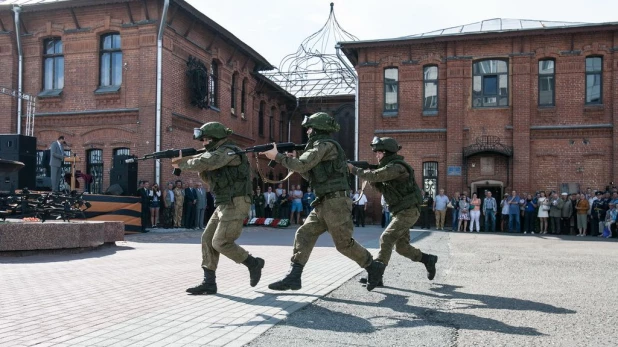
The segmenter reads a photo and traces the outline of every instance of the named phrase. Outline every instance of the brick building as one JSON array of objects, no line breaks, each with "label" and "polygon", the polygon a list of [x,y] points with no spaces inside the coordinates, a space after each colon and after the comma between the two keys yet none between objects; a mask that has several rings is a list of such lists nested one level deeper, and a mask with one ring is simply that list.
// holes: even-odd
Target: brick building
[{"label": "brick building", "polygon": [[[449,195],[457,191],[483,192],[487,188],[499,199],[508,188],[527,193],[542,190],[573,191],[583,188],[604,189],[618,175],[618,143],[615,139],[618,117],[618,23],[589,24],[503,19],[494,19],[402,38],[340,43],[343,51],[355,67],[359,77],[360,160],[374,160],[369,144],[373,136],[392,136],[403,146],[402,153],[416,170],[416,179],[432,192],[443,187]],[[379,197],[372,193],[372,204],[379,204]]]},{"label": "brick building", "polygon": [[[64,135],[68,143],[67,154],[75,154],[82,159],[76,169],[94,176],[94,182],[89,188],[92,194],[104,192],[110,184],[110,172],[114,156],[126,154],[140,156],[160,150],[200,146],[192,137],[193,129],[209,121],[220,121],[236,131],[232,138],[242,147],[291,138],[297,142],[301,139],[300,117],[291,117],[297,103],[294,97],[260,75],[259,71],[269,70],[274,67],[253,49],[183,0],[115,0],[107,1],[83,0],[61,1],[42,0],[34,1],[11,0],[0,3],[0,86],[16,90],[20,88],[19,77],[23,73],[23,92],[37,96],[34,132],[39,150],[45,150],[59,135]],[[18,100],[0,94],[0,133],[23,133],[23,128],[18,130]],[[169,161],[139,161],[139,178],[163,183],[174,179]],[[281,167],[267,172],[275,178],[283,174]],[[160,54],[160,81],[158,77],[158,54]],[[24,68],[20,71],[20,51]],[[24,124],[23,109],[20,115]]]}]

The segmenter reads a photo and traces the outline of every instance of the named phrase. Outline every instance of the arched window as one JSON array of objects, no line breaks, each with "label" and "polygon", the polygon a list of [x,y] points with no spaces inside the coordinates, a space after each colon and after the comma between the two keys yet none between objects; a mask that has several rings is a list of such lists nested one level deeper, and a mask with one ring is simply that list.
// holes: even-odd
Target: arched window
[{"label": "arched window", "polygon": [[93,180],[90,186],[90,194],[101,194],[103,191],[102,187],[103,179],[103,166],[102,149],[91,149],[87,151],[87,162],[86,169],[88,174],[92,176]]},{"label": "arched window", "polygon": [[603,58],[598,56],[594,57],[586,57],[586,97],[585,104],[602,104],[602,82]]},{"label": "arched window", "polygon": [[552,59],[545,59],[543,60],[539,60],[538,71],[538,106],[555,106],[555,61]]},{"label": "arched window", "polygon": [[274,141],[275,129],[275,121],[274,117],[276,110],[275,106],[274,108],[273,106],[270,111],[269,120],[269,141]]},{"label": "arched window", "polygon": [[280,115],[279,126],[279,141],[281,142],[285,142],[287,138],[287,133],[286,128],[287,130],[286,121],[286,115],[285,111],[281,111]]},{"label": "arched window", "polygon": [[[58,91],[58,93],[53,95],[59,95],[60,90],[62,90],[64,86],[64,67],[63,44],[61,38],[52,38],[44,41],[43,68],[43,91]],[[46,93],[45,95],[52,95]]]},{"label": "arched window", "polygon": [[423,79],[423,111],[438,111],[438,66],[425,66],[423,70],[424,70]]},{"label": "arched window", "polygon": [[237,85],[237,81],[238,75],[239,74],[235,73],[232,75],[231,86],[231,105],[230,103],[231,109],[231,114],[235,116],[236,106],[236,98],[237,92],[236,94]]},{"label": "arched window", "polygon": [[260,102],[258,117],[258,135],[263,137],[264,135],[264,118],[265,106],[265,102],[263,101]]},{"label": "arched window", "polygon": [[241,89],[241,117],[244,118],[246,113],[246,79],[243,79]]},{"label": "arched window", "polygon": [[218,97],[219,97],[218,92],[219,81],[218,80],[218,64],[216,61],[212,61],[211,68],[211,76],[210,83],[211,81],[210,90],[210,106],[215,108],[219,108]]},{"label": "arched window", "polygon": [[509,105],[508,96],[508,66],[507,61],[499,60],[484,60],[473,63],[473,84],[472,103],[473,107],[503,107]]},{"label": "arched window", "polygon": [[398,68],[386,68],[384,71],[384,113],[398,113]]},{"label": "arched window", "polygon": [[438,187],[438,162],[423,162],[423,181],[422,189],[428,193],[433,198],[436,196]]},{"label": "arched window", "polygon": [[100,44],[100,87],[110,87],[111,89],[105,91],[117,91],[122,83],[122,63],[121,38],[119,33],[111,33],[101,36]]}]

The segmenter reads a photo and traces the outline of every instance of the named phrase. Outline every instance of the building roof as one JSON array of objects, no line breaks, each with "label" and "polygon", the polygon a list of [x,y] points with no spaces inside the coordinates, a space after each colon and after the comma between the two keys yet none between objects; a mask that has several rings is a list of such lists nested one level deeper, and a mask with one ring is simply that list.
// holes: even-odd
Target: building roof
[{"label": "building roof", "polygon": [[[260,71],[271,70],[275,68],[267,60],[253,49],[217,23],[196,9],[185,0],[170,0],[170,2],[175,4],[187,11],[212,30],[220,34],[221,38],[234,47],[236,47],[257,62],[256,66],[256,70]],[[29,12],[49,10],[59,8],[88,6],[101,5],[120,2],[135,1],[135,0],[36,0],[0,0],[0,10],[7,9],[17,5],[22,6],[23,12]]]},{"label": "building roof", "polygon": [[[392,38],[358,41],[339,42],[344,53],[350,58],[356,48],[373,46],[390,45],[406,42],[415,41],[423,42],[440,41],[449,41],[467,38],[493,37],[499,35],[505,35],[546,34],[553,31],[569,31],[571,32],[597,30],[601,27],[609,28],[613,31],[618,26],[618,22],[594,23],[553,21],[522,19],[495,18],[473,23],[462,25],[411,35],[394,38]],[[352,57],[352,61],[357,60]]]}]

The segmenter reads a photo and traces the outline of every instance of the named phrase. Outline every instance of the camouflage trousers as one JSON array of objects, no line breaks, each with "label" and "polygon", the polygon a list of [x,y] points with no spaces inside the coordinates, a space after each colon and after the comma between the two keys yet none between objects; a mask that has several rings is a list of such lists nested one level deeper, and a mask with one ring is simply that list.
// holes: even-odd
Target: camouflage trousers
[{"label": "camouflage trousers", "polygon": [[244,249],[235,243],[242,233],[243,223],[244,219],[248,216],[251,200],[249,196],[234,197],[231,203],[218,206],[209,221],[202,235],[201,243],[202,247],[202,266],[210,270],[216,271],[219,260],[219,255],[222,254],[237,263],[240,263],[247,259],[249,253]]},{"label": "camouflage trousers", "polygon": [[391,257],[393,249],[399,254],[416,262],[420,262],[422,255],[421,251],[410,244],[410,233],[409,229],[414,225],[419,217],[419,213],[418,208],[411,208],[400,211],[394,215],[390,223],[381,235],[380,240],[380,250],[376,259],[387,265]]},{"label": "camouflage trousers", "polygon": [[362,246],[355,241],[352,237],[354,227],[351,216],[352,206],[352,200],[346,197],[337,197],[324,200],[316,206],[296,232],[295,236],[293,254],[291,261],[297,263],[304,265],[307,263],[311,253],[319,236],[328,231],[333,239],[336,249],[345,256],[356,262],[359,266],[364,268],[371,264],[373,259],[371,254]]}]

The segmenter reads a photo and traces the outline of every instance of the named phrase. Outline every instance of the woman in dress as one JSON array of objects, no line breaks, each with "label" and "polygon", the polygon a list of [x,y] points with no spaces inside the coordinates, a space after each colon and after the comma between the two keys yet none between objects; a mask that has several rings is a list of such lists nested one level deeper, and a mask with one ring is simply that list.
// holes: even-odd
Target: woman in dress
[{"label": "woman in dress", "polygon": [[[459,208],[459,218],[458,231],[460,230],[464,232],[468,231],[467,230],[467,226],[469,219],[470,221],[470,216],[469,212],[470,206],[464,194],[463,196],[463,193],[460,197],[459,204],[458,202]],[[463,229],[461,229],[462,222],[463,220]]]},{"label": "woman in dress", "polygon": [[159,218],[159,214],[161,195],[158,184],[154,183],[152,188],[149,192],[150,203],[151,221],[152,228],[156,228],[158,223]]},{"label": "woman in dress", "polygon": [[549,212],[550,207],[550,203],[549,199],[547,199],[544,191],[541,191],[537,203],[539,207],[538,213],[538,217],[540,221],[540,234],[546,234],[547,232]]},{"label": "woman in dress", "polygon": [[471,202],[470,203],[473,208],[470,212],[470,232],[473,232],[476,228],[476,232],[480,232],[480,216],[481,212],[480,210],[481,200],[478,198],[477,193],[473,193]]}]

